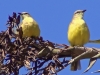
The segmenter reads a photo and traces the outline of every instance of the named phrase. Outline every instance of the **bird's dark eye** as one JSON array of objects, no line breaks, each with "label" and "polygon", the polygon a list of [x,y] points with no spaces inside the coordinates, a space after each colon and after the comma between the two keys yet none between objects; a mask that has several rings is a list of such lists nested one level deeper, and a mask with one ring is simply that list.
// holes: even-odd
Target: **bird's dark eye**
[{"label": "bird's dark eye", "polygon": [[75,14],[79,13],[81,12],[77,12]]},{"label": "bird's dark eye", "polygon": [[29,14],[26,12],[22,13],[25,14]]},{"label": "bird's dark eye", "polygon": [[81,12],[76,12],[79,13]]},{"label": "bird's dark eye", "polygon": [[25,13],[23,14],[27,14],[29,13]]}]

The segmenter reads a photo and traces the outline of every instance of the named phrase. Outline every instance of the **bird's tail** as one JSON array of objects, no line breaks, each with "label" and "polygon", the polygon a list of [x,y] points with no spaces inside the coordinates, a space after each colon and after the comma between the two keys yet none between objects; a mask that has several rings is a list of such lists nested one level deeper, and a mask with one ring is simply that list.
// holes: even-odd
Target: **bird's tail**
[{"label": "bird's tail", "polygon": [[96,40],[89,40],[89,43],[96,43],[100,44],[100,39]]},{"label": "bird's tail", "polygon": [[81,70],[81,65],[80,60],[76,61],[71,64],[71,69],[72,71],[76,71],[77,69],[80,70]]}]

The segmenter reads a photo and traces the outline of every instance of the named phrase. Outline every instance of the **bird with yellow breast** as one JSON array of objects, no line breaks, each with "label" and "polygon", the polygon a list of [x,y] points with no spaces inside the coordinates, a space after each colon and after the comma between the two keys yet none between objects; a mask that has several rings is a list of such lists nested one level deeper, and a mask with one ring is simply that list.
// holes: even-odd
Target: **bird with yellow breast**
[{"label": "bird with yellow breast", "polygon": [[[80,46],[81,47],[85,45],[83,44],[85,44],[89,41],[90,37],[90,33],[87,25],[83,18],[84,12],[87,10],[77,10],[76,12],[75,10],[71,23],[69,24],[68,31],[68,40],[71,46]],[[77,69],[81,69],[81,67],[80,60],[76,61],[71,64],[71,69],[72,71],[76,71]],[[73,59],[75,57],[73,53],[72,56]]]},{"label": "bird with yellow breast", "polygon": [[36,21],[32,18],[30,14],[26,12],[21,12],[23,13],[19,13],[22,19],[22,22],[20,23],[20,27],[22,27],[23,35],[23,37],[31,37],[31,36],[35,37],[39,37],[40,35],[40,30],[38,25]]}]

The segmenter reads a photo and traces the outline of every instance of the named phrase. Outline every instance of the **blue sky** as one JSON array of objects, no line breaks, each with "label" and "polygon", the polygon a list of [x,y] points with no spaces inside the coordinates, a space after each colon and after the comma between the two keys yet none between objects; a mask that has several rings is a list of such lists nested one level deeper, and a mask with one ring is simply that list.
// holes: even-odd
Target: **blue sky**
[{"label": "blue sky", "polygon": [[[91,36],[89,37],[92,39],[100,39],[100,7],[100,0],[5,0],[7,1],[4,0],[0,1],[0,31],[2,30],[6,30],[6,25],[5,25],[9,15],[12,15],[13,12],[17,12],[15,13],[26,11],[30,13],[32,15],[39,25],[41,30],[41,35],[45,40],[49,40],[53,42],[61,44],[65,44],[69,45],[67,38],[67,32],[68,26],[70,22],[74,11],[80,9],[86,9],[87,11],[85,13],[84,18],[89,27]],[[89,59],[86,59],[81,61],[82,66],[82,70],[77,71],[75,72],[71,72],[69,68],[71,67],[69,66],[65,68],[65,69],[58,73],[58,75],[75,75],[73,74],[79,75],[86,69],[88,65]],[[99,65],[100,60],[98,60],[91,70],[83,75],[99,75],[100,73],[96,74],[92,74],[89,72],[94,71],[100,69]],[[84,46],[91,47],[95,47],[100,48],[100,44],[87,44]],[[25,70],[21,71],[20,70],[20,75],[23,73],[25,74]]]}]

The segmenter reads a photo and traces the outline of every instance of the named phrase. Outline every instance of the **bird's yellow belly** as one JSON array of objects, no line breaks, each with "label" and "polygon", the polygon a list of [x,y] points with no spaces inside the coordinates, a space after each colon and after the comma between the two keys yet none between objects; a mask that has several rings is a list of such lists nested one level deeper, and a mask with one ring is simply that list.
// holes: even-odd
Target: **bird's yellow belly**
[{"label": "bird's yellow belly", "polygon": [[38,26],[34,26],[24,25],[24,28],[22,25],[23,37],[32,37],[30,36],[38,37],[40,35],[40,31]]},{"label": "bird's yellow belly", "polygon": [[89,41],[89,31],[86,25],[85,27],[84,25],[82,26],[81,24],[80,26],[72,27],[71,28],[68,33],[68,39],[71,45],[74,46],[78,46],[76,45],[81,46],[82,46]]}]

